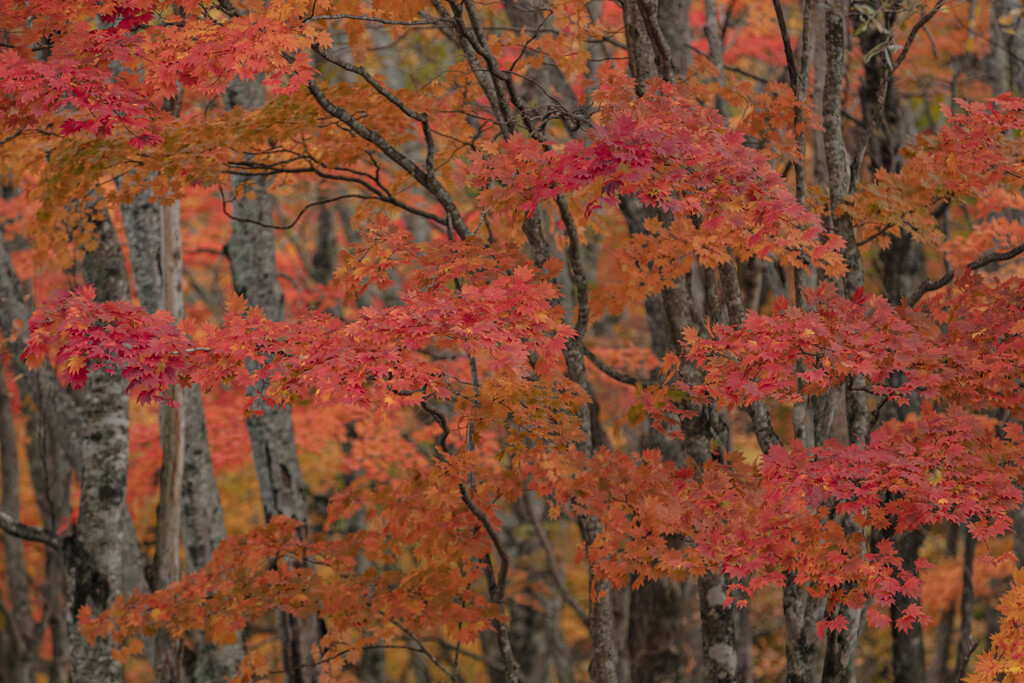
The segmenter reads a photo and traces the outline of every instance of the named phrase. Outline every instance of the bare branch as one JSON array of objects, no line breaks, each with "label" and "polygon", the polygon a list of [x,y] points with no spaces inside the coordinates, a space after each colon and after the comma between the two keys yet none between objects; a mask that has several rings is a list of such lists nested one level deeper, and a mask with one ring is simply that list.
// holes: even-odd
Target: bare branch
[{"label": "bare branch", "polygon": [[450,670],[431,653],[425,647],[421,639],[410,630],[396,620],[392,619],[391,623],[403,631],[410,639],[414,641],[419,648],[418,651],[423,653],[427,658],[453,681],[458,680],[454,672]]},{"label": "bare branch", "polygon": [[3,145],[17,138],[24,132],[25,128],[26,127],[22,126],[15,132],[7,136],[0,140],[0,145]]},{"label": "bare branch", "polygon": [[418,112],[413,110],[393,92],[370,74],[365,68],[331,56],[317,46],[314,46],[314,50],[325,60],[345,70],[360,76],[377,92],[408,117],[420,123],[426,145],[425,158],[425,172],[429,175],[433,175],[436,148],[429,122],[428,113]]},{"label": "bare branch", "polygon": [[780,0],[773,0],[773,4],[783,43],[786,58],[787,70],[791,87],[796,94],[797,89],[797,75],[796,62],[790,41],[789,33],[784,13]]},{"label": "bare branch", "polygon": [[551,576],[560,595],[576,614],[583,624],[589,627],[589,619],[587,615],[570,591],[560,570],[550,540],[528,499],[526,505],[527,513],[541,543],[548,563],[548,571]]},{"label": "bare branch", "polygon": [[405,26],[433,26],[437,24],[439,20],[392,20],[369,16],[348,14],[334,14],[332,15],[320,15],[309,17],[305,21],[348,19],[386,25]]},{"label": "bare branch", "polygon": [[643,388],[656,385],[630,375],[614,368],[603,361],[597,356],[587,347],[581,344],[584,356],[593,363],[596,368],[609,377],[621,383]]},{"label": "bare branch", "polygon": [[[922,282],[907,301],[908,306],[914,307],[926,293],[937,290],[949,284],[955,276],[956,270],[950,269],[942,277]],[[965,266],[969,270],[976,270],[992,264],[1012,259],[1024,252],[1024,243],[1014,248],[1004,252],[996,252],[979,258]]]},{"label": "bare branch", "polygon": [[45,528],[32,526],[20,523],[5,512],[0,511],[0,529],[11,535],[21,539],[40,543],[44,544],[58,551],[61,551],[61,545],[58,537],[54,534]]},{"label": "bare branch", "polygon": [[936,4],[915,23],[910,32],[898,57],[893,64],[892,72],[896,71],[909,53],[910,48],[918,32],[940,11],[944,4],[945,0],[937,0]]},{"label": "bare branch", "polygon": [[407,172],[440,203],[451,218],[455,232],[463,239],[469,238],[469,231],[454,201],[433,173],[428,173],[391,144],[378,132],[368,127],[343,108],[332,102],[314,80],[310,80],[307,84],[308,89],[323,109],[329,114],[343,123],[358,136],[374,145],[389,158]]},{"label": "bare branch", "polygon": [[460,483],[459,488],[461,496],[466,506],[481,523],[495,547],[500,558],[499,571],[496,581],[495,593],[492,597],[492,601],[498,604],[504,604],[504,592],[509,564],[509,559],[507,551],[497,531],[487,516],[470,497],[466,485]]}]

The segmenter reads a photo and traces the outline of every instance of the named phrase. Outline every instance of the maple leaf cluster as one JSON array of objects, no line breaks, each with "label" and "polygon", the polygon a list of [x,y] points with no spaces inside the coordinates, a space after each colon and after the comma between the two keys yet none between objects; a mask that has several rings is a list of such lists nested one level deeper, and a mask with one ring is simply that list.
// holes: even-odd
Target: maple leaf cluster
[{"label": "maple leaf cluster", "polygon": [[[238,296],[226,311],[223,325],[177,323],[165,312],[150,313],[127,302],[96,302],[90,286],[64,294],[37,309],[29,323],[32,331],[22,359],[37,367],[51,348],[57,348],[56,364],[61,377],[73,388],[82,388],[90,371],[97,369],[123,377],[129,391],[140,403],[169,398],[168,388],[195,382],[208,389],[224,384],[260,387],[260,397],[272,406],[288,404],[300,397],[312,397],[318,404],[337,403],[378,407],[416,405],[430,397],[448,400],[459,385],[469,384],[439,369],[428,353],[458,350],[488,358],[494,372],[531,373],[530,356],[551,360],[576,333],[558,320],[559,312],[550,305],[557,292],[549,281],[538,279],[535,268],[522,264],[505,273],[485,254],[463,260],[441,243],[425,247],[407,243],[407,255],[423,256],[421,268],[433,276],[408,281],[399,306],[361,308],[357,317],[347,322],[326,312],[311,312],[292,321],[273,322]],[[429,265],[447,258],[448,266],[437,271]],[[358,269],[346,277],[363,278]]]}]

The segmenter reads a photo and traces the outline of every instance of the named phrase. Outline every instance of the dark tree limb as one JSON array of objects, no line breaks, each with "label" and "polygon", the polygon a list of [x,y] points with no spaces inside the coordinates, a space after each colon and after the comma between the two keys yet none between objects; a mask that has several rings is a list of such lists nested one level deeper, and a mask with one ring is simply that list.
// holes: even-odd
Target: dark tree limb
[{"label": "dark tree limb", "polygon": [[[956,269],[951,269],[939,278],[922,282],[907,301],[907,306],[914,307],[926,293],[937,290],[951,283],[956,274]],[[966,270],[976,270],[992,264],[1013,259],[1024,252],[1024,243],[1007,251],[1001,252],[995,252],[981,257],[966,265]]]},{"label": "dark tree limb", "polygon": [[797,88],[797,75],[796,62],[790,41],[789,33],[784,13],[780,0],[773,0],[773,4],[783,43],[786,59],[787,69],[790,85],[795,92]]},{"label": "dark tree limb", "polygon": [[43,528],[28,525],[18,522],[5,512],[0,511],[0,529],[9,534],[24,540],[42,543],[58,551],[62,550],[58,536]]},{"label": "dark tree limb", "polygon": [[643,380],[616,369],[603,361],[597,356],[587,347],[581,344],[582,351],[585,357],[592,362],[597,369],[609,377],[621,383],[643,388],[657,385]]}]

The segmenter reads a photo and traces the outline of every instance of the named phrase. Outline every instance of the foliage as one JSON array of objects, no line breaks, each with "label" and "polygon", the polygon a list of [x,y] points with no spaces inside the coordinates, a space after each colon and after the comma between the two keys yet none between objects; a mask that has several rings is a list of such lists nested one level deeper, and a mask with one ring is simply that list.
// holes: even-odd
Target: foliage
[{"label": "foliage", "polygon": [[[904,534],[960,527],[995,549],[1021,506],[1024,279],[1012,267],[994,268],[1023,252],[1024,99],[996,92],[950,102],[922,90],[914,104],[942,121],[882,153],[871,145],[892,142],[864,100],[850,160],[857,172],[845,201],[828,195],[829,149],[847,142],[800,88],[772,11],[742,0],[726,46],[695,38],[684,60],[652,57],[660,76],[643,76],[627,3],[551,0],[534,27],[509,8],[472,3],[111,0],[103,3],[0,0],[0,127],[7,183],[0,209],[16,272],[35,292],[30,319],[2,320],[19,361],[80,391],[94,372],[116,376],[137,403],[179,407],[175,387],[195,385],[216,399],[207,410],[231,530],[206,566],[160,591],[119,595],[102,615],[80,609],[74,625],[93,642],[119,642],[118,659],[134,662],[157,634],[224,645],[274,611],[321,619],[326,630],[315,653],[325,678],[347,676],[374,647],[406,646],[456,681],[459,651],[487,650],[514,671],[508,629],[518,608],[554,611],[558,632],[582,632],[579,662],[600,657],[600,607],[614,591],[722,575],[726,608],[752,608],[782,585],[826,602],[816,637],[849,631],[860,608],[869,626],[904,633],[934,620],[918,602],[937,550],[907,559],[896,546]],[[188,316],[182,320],[128,301],[99,301],[75,264],[98,246],[97,224],[120,221],[142,201],[183,207]],[[279,406],[293,408],[299,452],[312,489],[312,522],[276,517],[251,525],[254,492],[241,425]],[[230,231],[245,225],[273,231],[288,313],[279,321],[231,289],[221,251]],[[1019,671],[1021,577],[999,602],[1004,625],[967,680],[1011,680]],[[853,72],[889,57],[885,88],[910,90],[911,75],[946,68],[910,49],[917,27],[900,47],[887,43],[848,65]],[[884,268],[902,239],[921,249],[912,287],[894,291]],[[137,411],[134,442],[152,474],[160,457],[156,424]],[[241,680],[265,680],[281,663],[254,648],[238,673]],[[916,5],[886,19],[887,41],[925,15]],[[957,6],[933,15],[941,41],[961,30]],[[876,30],[859,5],[845,18],[856,37]],[[243,83],[261,91],[256,105],[232,106]],[[711,28],[704,3],[685,20]]]}]

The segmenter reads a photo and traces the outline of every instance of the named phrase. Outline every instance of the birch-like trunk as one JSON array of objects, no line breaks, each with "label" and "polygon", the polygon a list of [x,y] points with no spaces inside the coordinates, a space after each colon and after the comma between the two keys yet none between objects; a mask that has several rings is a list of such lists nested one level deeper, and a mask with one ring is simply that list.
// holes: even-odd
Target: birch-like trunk
[{"label": "birch-like trunk", "polygon": [[[272,221],[272,201],[267,189],[267,179],[232,175],[232,234],[227,246],[234,289],[252,306],[259,306],[269,320],[282,320],[284,311],[284,299],[277,277],[273,228],[264,227]],[[258,397],[252,406],[263,414],[247,417],[246,423],[250,438],[265,519],[281,515],[308,523],[308,507],[306,489],[297,459],[290,409],[286,407],[269,407]],[[311,683],[317,680],[318,670],[312,652],[319,642],[319,627],[315,617],[296,618],[281,612],[279,618],[285,669],[290,683]],[[254,81],[234,81],[225,94],[225,107],[259,108],[265,103],[262,84]]]},{"label": "birch-like trunk", "polygon": [[[185,571],[191,572],[204,567],[226,534],[223,512],[210,457],[201,392],[195,385],[175,392],[180,409],[161,407],[160,424],[164,466],[161,471],[161,503],[158,511],[157,584],[161,588],[180,576],[179,548],[183,538],[185,549]],[[176,204],[162,207],[155,203],[147,191],[122,208],[136,290],[140,304],[150,312],[163,308],[181,318],[183,314],[180,207]],[[222,679],[235,675],[244,653],[242,641],[231,645],[211,645],[201,632],[196,634],[194,644],[195,664],[182,673],[171,661],[169,669],[162,672],[164,679],[178,680],[183,673],[187,680],[196,682]],[[175,505],[165,505],[163,501],[177,498]]]},{"label": "birch-like trunk", "polygon": [[[74,534],[65,545],[65,557],[70,578],[69,619],[74,619],[81,607],[88,606],[96,614],[106,609],[123,588],[123,546],[125,542],[125,498],[128,462],[128,400],[123,379],[103,372],[94,372],[88,377],[82,402],[84,435],[82,444],[81,493],[78,523]],[[84,256],[83,265],[85,280],[95,287],[97,301],[127,300],[129,292],[123,259],[112,224],[105,217],[94,222],[99,247]],[[75,628],[71,634],[71,658],[72,680],[102,683],[121,681],[121,666],[113,660],[110,641],[101,638],[89,644]]]},{"label": "birch-like trunk", "polygon": [[[171,387],[170,398],[178,404],[178,408],[162,405],[159,410],[159,424],[163,457],[160,473],[160,496],[157,513],[157,529],[154,559],[156,583],[155,588],[165,588],[181,578],[181,564],[180,560],[182,491],[185,441],[185,415],[182,407],[183,393],[181,387]],[[160,207],[160,271],[162,280],[161,307],[180,319],[183,315],[180,205],[176,202],[172,205]],[[161,634],[157,641],[157,672],[160,683],[177,683],[183,680],[182,645]]]},{"label": "birch-like trunk", "polygon": [[[824,141],[828,181],[831,231],[845,239],[844,256],[848,271],[840,283],[847,297],[864,284],[864,270],[851,219],[848,215],[839,215],[837,210],[850,189],[850,158],[845,145],[842,128],[842,100],[846,68],[849,0],[830,0],[825,7],[825,75],[823,107]],[[856,679],[855,666],[856,651],[863,625],[863,608],[837,607],[837,613],[847,618],[849,626],[844,631],[830,632],[826,639],[826,653],[822,681],[826,683],[850,683]],[[863,377],[854,377],[846,388],[846,413],[849,443],[864,443],[867,437],[869,415],[867,409]],[[843,519],[843,524],[851,531],[855,531],[850,520]]]}]

